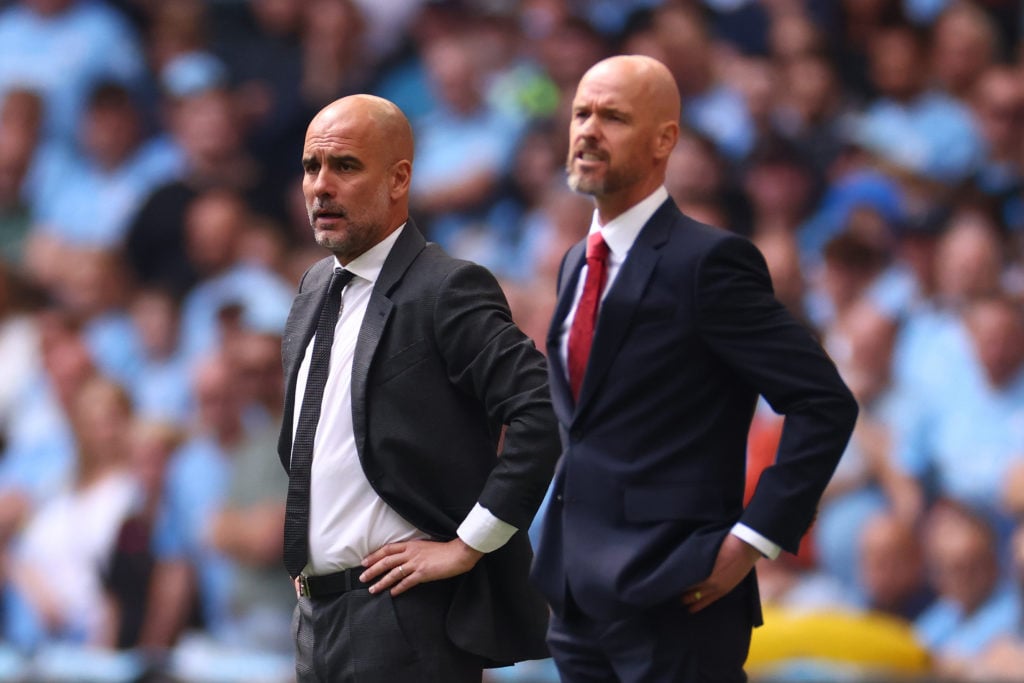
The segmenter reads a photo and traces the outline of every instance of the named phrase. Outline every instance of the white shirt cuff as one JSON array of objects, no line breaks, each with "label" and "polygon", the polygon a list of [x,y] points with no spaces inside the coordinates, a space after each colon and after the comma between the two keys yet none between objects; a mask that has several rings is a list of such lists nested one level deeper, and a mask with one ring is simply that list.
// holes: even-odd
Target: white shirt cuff
[{"label": "white shirt cuff", "polygon": [[769,559],[773,560],[777,558],[781,551],[781,547],[745,524],[737,523],[732,528],[730,533],[757,549],[763,555]]},{"label": "white shirt cuff", "polygon": [[490,553],[501,547],[515,534],[518,529],[494,516],[491,512],[477,503],[466,517],[457,530],[458,536],[469,546],[483,553]]}]

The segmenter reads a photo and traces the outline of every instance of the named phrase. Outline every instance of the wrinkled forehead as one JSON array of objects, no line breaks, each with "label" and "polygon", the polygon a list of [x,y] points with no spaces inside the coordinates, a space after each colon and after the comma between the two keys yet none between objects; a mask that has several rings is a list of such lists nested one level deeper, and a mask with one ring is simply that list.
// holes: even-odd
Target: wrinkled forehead
[{"label": "wrinkled forehead", "polygon": [[319,116],[312,121],[307,130],[304,146],[304,154],[314,153],[319,150],[343,150],[358,152],[380,144],[379,135],[366,116],[333,114],[328,116]]},{"label": "wrinkled forehead", "polygon": [[632,107],[642,105],[648,90],[640,79],[629,77],[629,73],[623,70],[616,70],[595,68],[585,74],[578,86],[574,100],[574,104],[596,102],[607,105],[612,104],[623,107]]}]

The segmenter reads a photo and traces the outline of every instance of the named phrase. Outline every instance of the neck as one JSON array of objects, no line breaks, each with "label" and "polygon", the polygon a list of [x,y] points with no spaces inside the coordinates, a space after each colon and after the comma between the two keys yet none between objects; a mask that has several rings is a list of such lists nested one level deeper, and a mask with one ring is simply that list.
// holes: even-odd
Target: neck
[{"label": "neck", "polygon": [[595,197],[595,203],[597,210],[599,224],[603,226],[629,210],[651,195],[657,188],[663,184],[663,176],[631,188],[621,193],[604,195]]}]

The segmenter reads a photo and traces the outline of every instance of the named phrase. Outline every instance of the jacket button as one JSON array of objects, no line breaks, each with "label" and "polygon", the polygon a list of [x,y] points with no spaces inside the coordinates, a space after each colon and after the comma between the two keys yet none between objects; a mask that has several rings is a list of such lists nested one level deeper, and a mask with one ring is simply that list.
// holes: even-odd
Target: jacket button
[{"label": "jacket button", "polygon": [[563,495],[561,494],[556,494],[555,498],[556,502],[561,503],[563,502]]}]

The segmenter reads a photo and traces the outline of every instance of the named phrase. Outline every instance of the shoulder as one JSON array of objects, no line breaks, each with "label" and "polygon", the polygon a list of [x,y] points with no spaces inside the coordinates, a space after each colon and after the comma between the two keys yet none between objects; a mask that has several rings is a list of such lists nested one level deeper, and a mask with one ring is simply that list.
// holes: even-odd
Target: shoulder
[{"label": "shoulder", "polygon": [[704,262],[707,258],[725,254],[739,254],[759,261],[759,252],[750,240],[730,231],[700,222],[680,212],[673,204],[660,210],[652,219],[652,223],[658,220],[667,232],[667,251],[677,257],[696,264]]},{"label": "shoulder", "polygon": [[300,280],[298,289],[300,292],[323,281],[329,277],[334,268],[335,260],[332,256],[326,256],[309,267],[305,272]]},{"label": "shoulder", "polygon": [[443,289],[454,284],[469,282],[482,282],[492,284],[497,288],[497,281],[494,275],[485,267],[479,264],[450,256],[438,245],[434,243],[427,243],[426,247],[422,250],[410,268],[409,274],[416,277],[428,279]]}]

